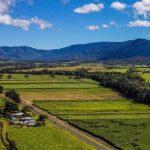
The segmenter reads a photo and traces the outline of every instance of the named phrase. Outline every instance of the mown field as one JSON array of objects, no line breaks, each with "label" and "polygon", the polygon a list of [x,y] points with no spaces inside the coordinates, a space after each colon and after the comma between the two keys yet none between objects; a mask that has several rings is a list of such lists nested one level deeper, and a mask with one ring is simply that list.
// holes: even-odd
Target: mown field
[{"label": "mown field", "polygon": [[146,132],[150,127],[150,107],[140,104],[136,104],[130,101],[124,100],[110,101],[112,100],[103,100],[99,101],[51,101],[35,102],[34,104],[43,109],[46,110],[51,113],[56,115],[61,118],[68,121],[73,124],[99,137],[101,137],[109,141],[115,145],[117,147],[121,148],[125,150],[136,150],[140,149],[143,150],[147,150],[150,146],[142,137],[149,137],[150,133],[150,131]]},{"label": "mown field", "polygon": [[51,150],[49,149],[56,150],[95,150],[97,149],[93,147],[79,140],[79,139],[65,131],[58,128],[50,124],[46,125],[48,126],[42,127],[36,127],[38,128],[32,127],[29,128],[25,127],[22,128],[14,126],[9,126],[8,136],[10,140],[16,141],[15,142],[18,149],[19,150]]}]

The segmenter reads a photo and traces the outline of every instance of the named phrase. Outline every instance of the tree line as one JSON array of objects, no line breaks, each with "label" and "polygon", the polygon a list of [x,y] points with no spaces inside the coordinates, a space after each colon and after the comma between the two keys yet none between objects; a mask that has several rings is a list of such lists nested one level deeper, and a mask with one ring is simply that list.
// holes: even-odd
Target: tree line
[{"label": "tree line", "polygon": [[127,73],[118,73],[106,72],[102,72],[91,75],[91,78],[99,82],[101,86],[108,87],[114,89],[118,91],[122,94],[129,98],[133,99],[134,102],[142,103],[146,104],[150,104],[150,84],[145,82],[143,78],[137,73],[132,71],[128,71]]}]

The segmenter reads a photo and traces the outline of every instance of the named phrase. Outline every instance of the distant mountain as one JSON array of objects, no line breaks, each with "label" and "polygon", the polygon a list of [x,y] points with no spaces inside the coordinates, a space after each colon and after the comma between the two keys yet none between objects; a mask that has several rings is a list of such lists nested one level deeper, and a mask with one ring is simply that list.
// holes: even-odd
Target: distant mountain
[{"label": "distant mountain", "polygon": [[67,47],[59,49],[53,50],[40,50],[29,47],[24,46],[18,47],[0,47],[0,58],[2,59],[23,60],[36,60],[57,61],[95,61],[104,60],[123,59],[127,59],[137,57],[150,57],[150,40],[142,39],[135,39],[137,40],[133,40],[122,42],[101,42],[85,44],[74,45]]}]

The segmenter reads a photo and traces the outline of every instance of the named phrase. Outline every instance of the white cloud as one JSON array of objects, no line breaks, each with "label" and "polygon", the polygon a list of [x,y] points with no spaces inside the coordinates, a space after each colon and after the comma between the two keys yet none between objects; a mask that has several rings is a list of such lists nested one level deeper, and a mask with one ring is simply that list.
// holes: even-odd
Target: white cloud
[{"label": "white cloud", "polygon": [[150,13],[150,0],[142,0],[137,2],[136,1],[133,5],[134,10],[135,9],[137,14],[140,15],[144,15],[144,17],[147,17]]},{"label": "white cloud", "polygon": [[17,18],[15,19],[10,16],[11,15],[6,14],[2,15],[4,14],[0,14],[0,24],[11,26],[19,27],[26,31],[28,31],[31,25],[33,24],[38,25],[38,27],[42,30],[46,29],[47,28],[51,28],[52,26],[52,24],[48,22],[42,20],[37,17],[32,18],[28,20],[26,19],[21,19]]},{"label": "white cloud", "polygon": [[98,30],[100,30],[100,28],[105,28],[106,29],[112,27],[119,27],[116,22],[112,21],[111,21],[107,24],[103,24],[99,26],[97,25],[91,25],[87,26],[87,30],[93,31]]},{"label": "white cloud", "polygon": [[7,13],[8,12],[10,7],[15,5],[16,1],[17,0],[0,0],[0,13]]},{"label": "white cloud", "polygon": [[84,14],[90,13],[93,12],[97,12],[101,11],[104,7],[104,4],[100,3],[99,4],[89,3],[90,4],[86,4],[82,6],[75,9],[74,10],[75,13]]},{"label": "white cloud", "polygon": [[109,25],[105,24],[104,25],[103,23],[102,28],[109,28]]},{"label": "white cloud", "polygon": [[10,9],[11,7],[16,6],[14,5],[18,2],[24,2],[22,1],[29,3],[29,4],[33,4],[33,0],[0,0],[0,24],[4,25],[11,26],[19,27],[26,31],[28,31],[31,25],[35,24],[36,25],[40,28],[39,29],[43,30],[47,28],[52,28],[53,25],[49,22],[43,20],[37,17],[34,17],[30,19],[26,19],[14,18],[13,17],[9,15]]},{"label": "white cloud", "polygon": [[117,23],[113,21],[109,22],[108,24],[104,24],[100,27],[104,28],[117,27],[118,27]]},{"label": "white cloud", "polygon": [[0,15],[0,24],[7,25],[16,26],[17,27],[21,27],[22,29],[27,31],[28,29],[29,31],[29,27],[31,24],[29,20],[22,19],[18,19],[17,17],[17,19],[13,19],[10,15],[6,14],[7,15]]},{"label": "white cloud", "polygon": [[124,10],[127,6],[127,4],[119,2],[120,1],[116,1],[111,4],[111,8],[118,10]]},{"label": "white cloud", "polygon": [[93,31],[101,29],[100,28],[100,27],[96,25],[89,25],[88,27],[87,25],[87,30]]},{"label": "white cloud", "polygon": [[41,30],[43,30],[47,28],[52,28],[53,25],[51,23],[38,18],[37,16],[32,18],[31,19],[31,23],[34,24],[38,25]]},{"label": "white cloud", "polygon": [[150,27],[150,21],[146,20],[134,20],[136,21],[131,21],[126,25],[129,27]]}]

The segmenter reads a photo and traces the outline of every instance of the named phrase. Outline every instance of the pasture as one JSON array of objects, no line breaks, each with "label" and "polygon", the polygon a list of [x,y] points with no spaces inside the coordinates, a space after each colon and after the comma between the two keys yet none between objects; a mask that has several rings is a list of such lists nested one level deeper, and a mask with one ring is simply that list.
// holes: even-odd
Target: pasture
[{"label": "pasture", "polygon": [[14,126],[9,126],[8,136],[10,140],[11,140],[15,141],[16,145],[16,146],[18,149],[19,150],[46,150],[50,149],[55,150],[96,150],[95,148],[79,140],[79,139],[65,131],[58,128],[50,124],[44,127],[32,128],[22,127],[24,128],[22,128]]},{"label": "pasture", "polygon": [[102,100],[100,101],[44,101],[38,101],[34,103],[37,106],[67,121],[95,135],[103,138],[109,141],[118,147],[127,150],[143,149],[144,150],[144,146],[149,146],[150,146],[147,141],[146,144],[142,143],[146,141],[142,140],[141,136],[148,136],[149,132],[144,131],[148,130],[150,121],[150,107],[140,104],[136,104],[130,101],[124,100]]}]

